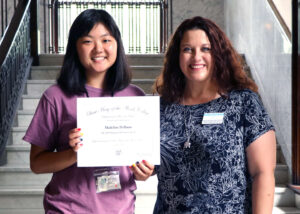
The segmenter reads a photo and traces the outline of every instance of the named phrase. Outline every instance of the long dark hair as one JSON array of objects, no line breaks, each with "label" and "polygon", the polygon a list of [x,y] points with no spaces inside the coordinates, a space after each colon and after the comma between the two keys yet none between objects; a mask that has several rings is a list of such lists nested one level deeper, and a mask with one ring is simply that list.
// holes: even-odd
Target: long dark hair
[{"label": "long dark hair", "polygon": [[213,67],[212,76],[213,80],[217,83],[218,91],[222,96],[234,89],[243,89],[247,88],[257,92],[257,86],[247,75],[243,69],[242,63],[242,59],[238,53],[234,49],[224,32],[213,22],[207,19],[198,16],[182,22],[175,32],[168,46],[164,59],[164,67],[153,86],[155,91],[159,94],[168,102],[179,102],[183,95],[186,83],[185,81],[185,77],[180,68],[179,62],[180,46],[181,41],[185,32],[191,30],[199,29],[205,32],[211,44],[211,52],[214,64]]},{"label": "long dark hair", "polygon": [[76,45],[78,39],[88,34],[96,24],[102,23],[106,27],[117,42],[117,57],[115,62],[108,70],[105,75],[103,90],[112,94],[117,91],[121,90],[128,86],[131,80],[131,73],[127,61],[122,41],[120,32],[113,18],[104,10],[89,9],[82,12],[75,20],[70,28],[68,42],[66,51],[63,63],[57,82],[64,92],[70,95],[86,93],[85,85],[86,81],[85,70],[80,61],[78,55]]}]

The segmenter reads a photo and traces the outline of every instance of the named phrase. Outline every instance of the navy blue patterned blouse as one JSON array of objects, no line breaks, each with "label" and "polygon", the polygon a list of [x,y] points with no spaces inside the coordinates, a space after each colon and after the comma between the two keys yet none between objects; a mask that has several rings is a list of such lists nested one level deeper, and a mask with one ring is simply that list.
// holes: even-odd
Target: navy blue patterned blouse
[{"label": "navy blue patterned blouse", "polygon": [[[251,213],[251,179],[249,175],[247,166],[246,147],[263,134],[270,130],[274,130],[270,117],[267,114],[257,94],[249,90],[231,91],[227,97],[221,97],[208,103],[188,106],[177,104],[168,104],[161,100],[161,165],[155,168],[158,176],[158,194],[154,212],[160,214],[172,214],[195,213],[199,214],[203,213],[207,214],[236,213],[242,214]],[[223,121],[219,124],[203,124],[204,113],[224,113]],[[184,145],[188,138],[190,138],[190,147]]]}]

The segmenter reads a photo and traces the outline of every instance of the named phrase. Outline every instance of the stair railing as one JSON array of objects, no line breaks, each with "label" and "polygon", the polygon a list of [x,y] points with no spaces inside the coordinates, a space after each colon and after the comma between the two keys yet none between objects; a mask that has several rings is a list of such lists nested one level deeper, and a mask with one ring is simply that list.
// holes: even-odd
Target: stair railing
[{"label": "stair railing", "polygon": [[0,0],[0,43],[11,20],[12,16],[12,15],[16,9],[16,7],[18,3],[18,1],[16,0],[10,1],[12,0]]},{"label": "stair railing", "polygon": [[282,16],[280,12],[274,3],[273,0],[268,0],[268,2],[274,13],[274,14],[282,27],[282,28],[289,39],[291,42],[292,36],[292,35],[291,31],[288,26],[286,22]]},{"label": "stair railing", "polygon": [[167,39],[168,0],[88,0],[84,1],[80,0],[48,0],[48,24],[44,20],[44,26],[48,25],[48,39],[45,43],[49,43],[45,50],[51,53],[64,53],[66,48],[68,33],[70,27],[74,19],[78,16],[80,12],[89,8],[103,9],[109,12],[113,17],[120,29],[126,53],[133,54],[150,54],[163,53],[166,47]]},{"label": "stair railing", "polygon": [[20,0],[16,8],[10,23],[7,28],[0,44],[0,166],[6,163],[6,156],[5,149],[16,112],[30,69],[32,61],[31,52],[31,29],[30,31],[31,19],[30,7],[32,0]]}]

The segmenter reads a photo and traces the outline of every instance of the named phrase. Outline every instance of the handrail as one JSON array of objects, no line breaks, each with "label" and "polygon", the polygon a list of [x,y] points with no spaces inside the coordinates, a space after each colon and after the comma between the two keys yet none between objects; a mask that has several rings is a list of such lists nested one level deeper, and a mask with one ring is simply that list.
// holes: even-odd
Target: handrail
[{"label": "handrail", "polygon": [[17,7],[0,46],[0,165],[6,164],[6,155],[5,150],[10,131],[17,108],[19,102],[24,88],[25,82],[29,73],[32,60],[31,55],[30,25],[30,10],[31,0],[23,0],[18,3]]},{"label": "handrail", "polygon": [[291,31],[288,27],[286,23],[282,17],[280,13],[274,3],[273,0],[267,0],[270,6],[278,20],[284,31],[291,43],[292,41],[292,35]]},{"label": "handrail", "polygon": [[1,41],[11,20],[12,16],[11,18],[10,14],[13,14],[16,9],[17,2],[16,2],[17,0],[12,1],[4,0],[0,0],[0,9],[1,7],[0,14],[0,43],[1,45]]}]

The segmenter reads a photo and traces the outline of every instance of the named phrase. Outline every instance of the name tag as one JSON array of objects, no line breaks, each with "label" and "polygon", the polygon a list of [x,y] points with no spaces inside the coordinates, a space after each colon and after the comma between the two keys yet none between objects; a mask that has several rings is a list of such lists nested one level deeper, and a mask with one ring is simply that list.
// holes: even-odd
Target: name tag
[{"label": "name tag", "polygon": [[119,170],[105,171],[106,168],[102,168],[104,169],[99,169],[94,171],[94,176],[96,180],[96,193],[106,192],[110,191],[119,190],[121,189]]},{"label": "name tag", "polygon": [[203,116],[202,124],[221,124],[223,123],[224,113],[204,113],[204,118]]}]

